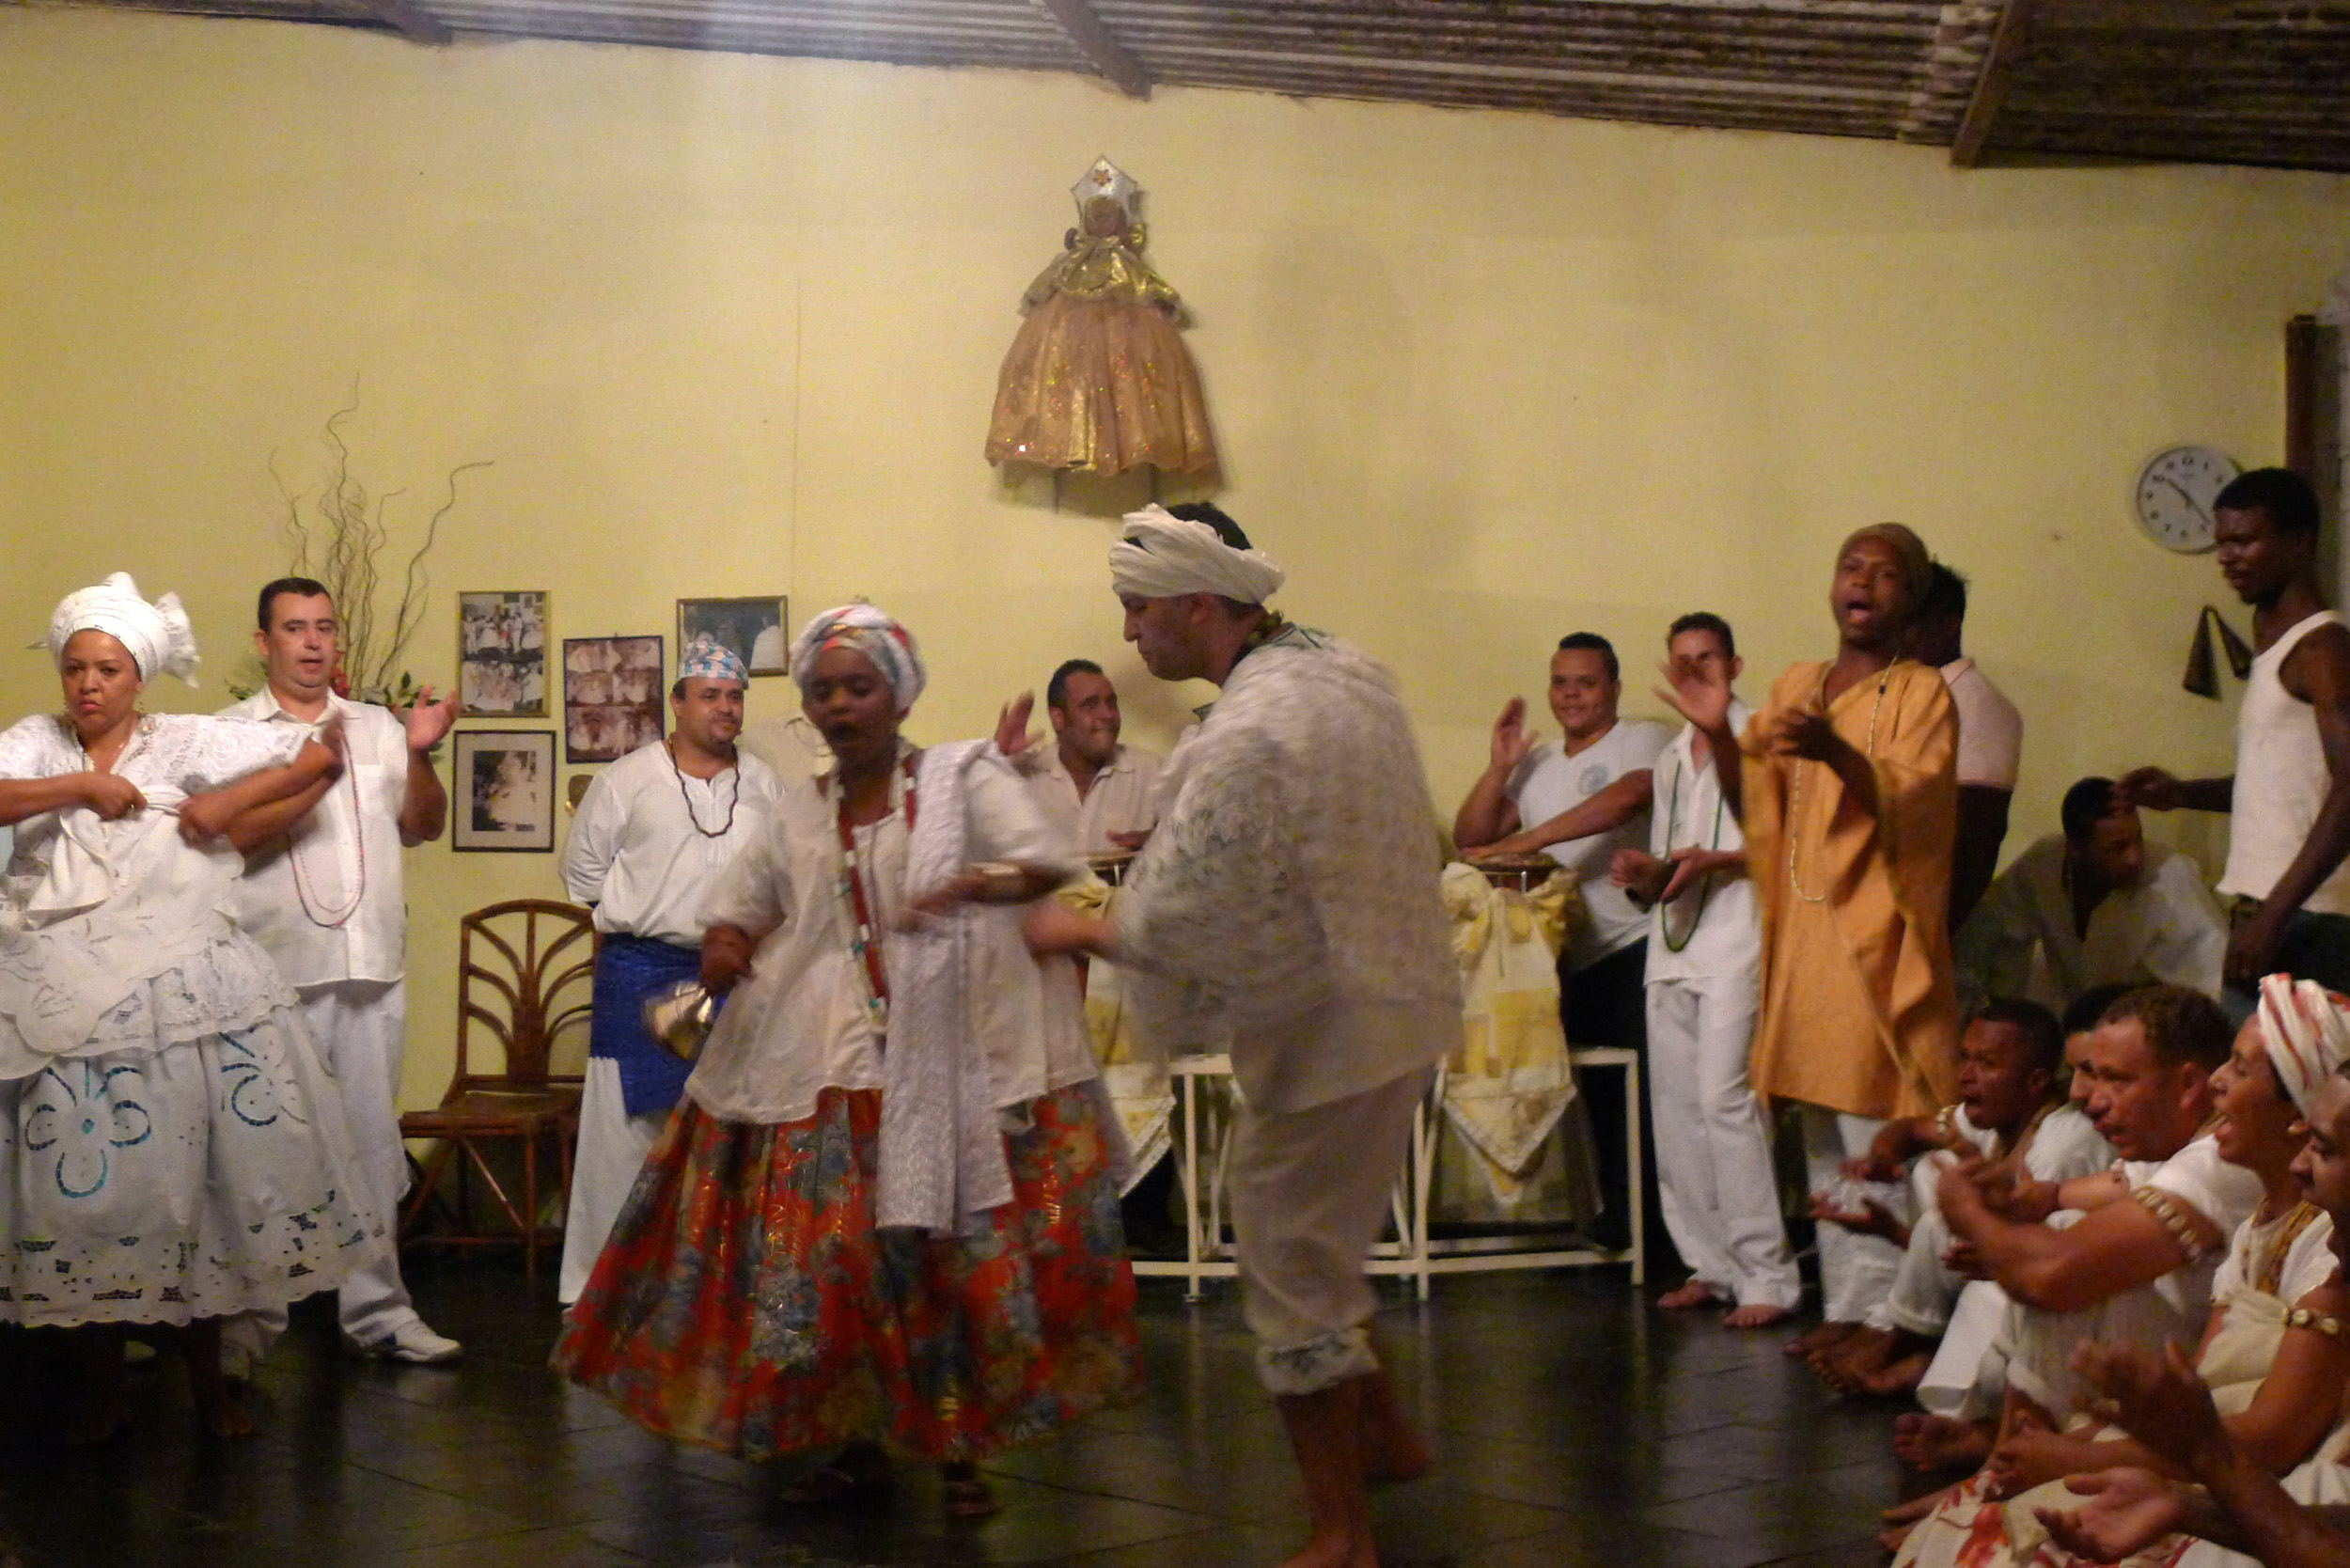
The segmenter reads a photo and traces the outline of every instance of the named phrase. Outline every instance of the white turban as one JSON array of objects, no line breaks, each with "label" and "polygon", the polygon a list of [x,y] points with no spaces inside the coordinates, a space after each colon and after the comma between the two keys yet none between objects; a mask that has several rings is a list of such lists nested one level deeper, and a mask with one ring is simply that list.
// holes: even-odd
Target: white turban
[{"label": "white turban", "polygon": [[1225,542],[1208,523],[1178,519],[1155,504],[1125,515],[1121,540],[1108,552],[1114,589],[1120,596],[1152,599],[1207,593],[1246,604],[1262,604],[1285,581],[1285,572],[1269,556],[1257,549],[1236,549]]},{"label": "white turban", "polygon": [[789,662],[792,677],[804,693],[813,679],[817,658],[827,647],[847,647],[863,653],[879,670],[890,687],[900,713],[909,711],[926,685],[925,669],[913,636],[901,623],[875,606],[861,601],[822,612],[808,622],[792,645]]},{"label": "white turban", "polygon": [[2298,980],[2281,972],[2262,979],[2257,1014],[2261,1035],[2281,1088],[2305,1117],[2324,1082],[2350,1055],[2350,1000],[2311,980]]},{"label": "white turban", "polygon": [[176,594],[167,593],[152,604],[144,600],[130,574],[116,572],[99,585],[69,594],[54,610],[45,641],[54,661],[62,662],[67,643],[80,631],[96,630],[113,636],[132,654],[143,682],[169,673],[194,686],[197,654],[192,625]]}]

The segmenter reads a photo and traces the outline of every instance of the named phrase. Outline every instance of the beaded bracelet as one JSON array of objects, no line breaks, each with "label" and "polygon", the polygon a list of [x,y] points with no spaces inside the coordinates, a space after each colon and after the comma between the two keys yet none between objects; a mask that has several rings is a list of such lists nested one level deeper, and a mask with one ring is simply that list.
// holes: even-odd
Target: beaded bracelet
[{"label": "beaded bracelet", "polygon": [[2306,1308],[2294,1308],[2285,1314],[2283,1321],[2287,1328],[2310,1328],[2330,1339],[2340,1340],[2345,1334],[2345,1325],[2342,1319],[2328,1314],[2322,1314]]},{"label": "beaded bracelet", "polygon": [[2193,1211],[2179,1202],[2169,1193],[2151,1185],[2140,1185],[2131,1190],[2130,1198],[2159,1221],[2180,1246],[2187,1264],[2198,1262],[2211,1248],[2193,1221]]}]

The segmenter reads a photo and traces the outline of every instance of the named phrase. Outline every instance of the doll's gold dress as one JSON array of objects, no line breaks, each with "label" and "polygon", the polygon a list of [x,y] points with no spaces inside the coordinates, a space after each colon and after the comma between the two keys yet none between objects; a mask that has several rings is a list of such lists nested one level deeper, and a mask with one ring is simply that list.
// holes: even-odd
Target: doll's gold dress
[{"label": "doll's gold dress", "polygon": [[1216,458],[1198,374],[1178,330],[1182,306],[1174,290],[1141,259],[1144,230],[1116,196],[1096,194],[1081,202],[1079,228],[1069,231],[1065,252],[1042,273],[1024,296],[1025,320],[1004,361],[986,447],[987,460],[1112,475],[1148,464],[1167,472],[1194,473],[1214,467]]}]

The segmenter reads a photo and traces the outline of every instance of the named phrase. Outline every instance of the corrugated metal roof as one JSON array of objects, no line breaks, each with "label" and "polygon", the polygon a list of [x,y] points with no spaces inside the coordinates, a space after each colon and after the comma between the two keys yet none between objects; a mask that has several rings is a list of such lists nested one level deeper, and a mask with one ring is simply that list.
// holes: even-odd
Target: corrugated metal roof
[{"label": "corrugated metal roof", "polygon": [[70,3],[396,28],[426,40],[457,31],[933,65],[1104,73],[1133,89],[1153,83],[1713,127],[1892,138],[1951,147],[1962,163],[2020,154],[2104,155],[2350,170],[2350,3],[2226,3],[2222,0],[1277,0],[1247,6],[1178,0],[67,0]]}]

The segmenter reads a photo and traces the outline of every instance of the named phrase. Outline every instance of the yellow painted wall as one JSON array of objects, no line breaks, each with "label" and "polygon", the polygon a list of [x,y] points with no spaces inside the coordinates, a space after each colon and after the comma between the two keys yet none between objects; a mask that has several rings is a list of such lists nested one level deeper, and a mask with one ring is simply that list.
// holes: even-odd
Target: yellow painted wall
[{"label": "yellow painted wall", "polygon": [[[556,636],[672,631],[678,595],[787,591],[797,614],[863,591],[912,620],[934,666],[918,735],[969,734],[1067,653],[1102,657],[1123,684],[1138,738],[1165,741],[1183,705],[1124,655],[1102,569],[1106,499],[1001,485],[979,450],[1018,293],[1060,243],[1072,180],[1105,151],[1149,188],[1152,258],[1184,293],[1231,483],[1221,498],[1292,572],[1292,613],[1355,638],[1400,671],[1448,807],[1480,766],[1489,716],[1511,692],[1537,695],[1548,646],[1577,627],[1617,637],[1639,681],[1672,614],[1702,605],[1735,621],[1756,674],[1825,651],[1827,553],[1857,523],[1902,517],[1976,580],[1971,646],[2029,717],[2017,842],[2045,826],[2072,777],[2149,760],[2224,767],[2229,713],[2176,687],[2194,605],[2222,593],[2209,560],[2169,557],[2137,538],[2123,503],[2138,462],[2173,440],[2211,441],[2249,465],[2280,456],[2280,329],[2350,257],[2350,181],[2328,176],[2163,167],[1954,172],[1935,149],[1174,90],[1136,104],[1080,80],[529,42],[422,47],[334,28],[0,8],[0,647],[31,641],[58,594],[118,567],[188,598],[212,659],[205,693],[154,692],[157,707],[217,701],[257,585],[281,568],[272,467],[314,483],[318,429],[356,380],[355,460],[404,540],[450,466],[489,458],[431,558],[433,608],[412,665],[429,682],[451,678],[456,589],[549,588]],[[445,1081],[455,915],[496,897],[556,891],[552,857],[455,855],[441,845],[410,855],[416,1016],[406,1092],[422,1103]],[[38,653],[0,653],[0,712],[55,701]],[[787,684],[759,682],[753,711],[784,712]]]}]

